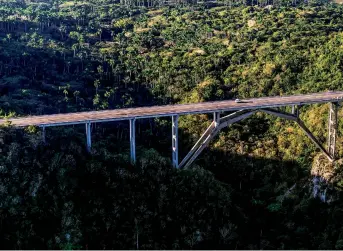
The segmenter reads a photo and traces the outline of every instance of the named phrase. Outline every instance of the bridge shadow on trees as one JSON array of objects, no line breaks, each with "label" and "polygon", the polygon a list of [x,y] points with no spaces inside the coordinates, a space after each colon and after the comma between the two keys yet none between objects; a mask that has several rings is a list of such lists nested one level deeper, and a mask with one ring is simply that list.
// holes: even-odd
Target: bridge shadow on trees
[{"label": "bridge shadow on trees", "polygon": [[310,174],[296,163],[231,154],[220,151],[207,150],[197,164],[201,166],[180,170],[171,167],[170,158],[162,157],[157,151],[148,148],[140,149],[137,166],[133,167],[129,163],[129,157],[126,152],[112,151],[119,144],[125,145],[123,140],[112,141],[110,137],[99,138],[90,156],[86,151],[83,134],[75,128],[70,127],[62,129],[53,129],[55,134],[49,133],[46,145],[42,144],[39,133],[26,133],[22,130],[0,129],[1,211],[0,242],[2,248],[40,248],[139,249],[293,249],[339,248],[342,233],[330,229],[340,229],[338,226],[343,218],[341,203],[325,204],[311,198],[307,182]]}]

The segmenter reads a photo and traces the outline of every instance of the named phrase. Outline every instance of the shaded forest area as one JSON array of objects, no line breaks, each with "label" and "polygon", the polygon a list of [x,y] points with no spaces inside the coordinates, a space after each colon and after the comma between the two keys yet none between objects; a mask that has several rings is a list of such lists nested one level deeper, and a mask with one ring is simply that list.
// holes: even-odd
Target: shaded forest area
[{"label": "shaded forest area", "polygon": [[[137,122],[138,163],[134,167],[129,164],[128,124],[119,122],[93,126],[94,143],[91,155],[86,152],[83,126],[47,129],[47,144],[42,144],[40,131],[33,127],[23,130],[5,127],[0,128],[0,246],[4,249],[343,249],[343,204],[341,200],[343,184],[342,160],[338,160],[334,167],[328,164],[308,138],[293,123],[261,113],[223,131],[190,169],[180,170],[171,168],[171,124],[169,119],[142,120]],[[179,1],[168,7],[165,1],[117,1],[105,0],[63,1],[59,0],[41,1],[0,1],[0,117],[8,117],[144,106],[305,93],[343,89],[343,6],[317,1],[232,1],[201,3]],[[212,120],[211,116],[195,115],[180,117],[180,157],[184,156]],[[301,117],[310,129],[323,143],[327,139],[328,105],[314,105],[301,108]],[[322,174],[330,173],[330,178],[320,184],[327,198],[325,202],[313,195],[312,173],[314,169],[325,169]],[[340,108],[339,138],[337,144],[337,155],[342,156],[343,113]]]}]

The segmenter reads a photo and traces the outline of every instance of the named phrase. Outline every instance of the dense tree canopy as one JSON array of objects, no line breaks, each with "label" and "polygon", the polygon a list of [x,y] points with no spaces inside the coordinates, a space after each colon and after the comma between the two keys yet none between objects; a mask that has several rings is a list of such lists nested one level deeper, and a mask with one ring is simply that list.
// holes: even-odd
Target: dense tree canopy
[{"label": "dense tree canopy", "polygon": [[[41,132],[33,127],[21,130],[6,126],[0,128],[0,247],[8,249],[257,249],[343,249],[343,240],[341,191],[343,187],[343,176],[341,159],[332,167],[297,126],[288,121],[259,113],[224,130],[189,170],[176,170],[171,167],[171,124],[169,119],[137,120],[138,163],[133,167],[129,162],[128,123],[120,122],[92,126],[94,143],[91,154],[86,152],[83,126],[48,129],[46,145],[41,140]],[[343,6],[328,2],[267,0],[243,1],[226,0],[222,1],[98,0],[73,1],[51,0],[47,1],[3,0],[0,4],[0,117],[33,115],[157,105],[318,92],[343,89]],[[180,117],[180,156],[184,156],[213,119],[205,114]],[[328,105],[302,106],[300,117],[321,142],[326,142]],[[311,173],[323,166],[328,167],[330,174],[329,182],[322,182],[321,188],[327,198],[324,202],[314,196]],[[339,111],[338,157],[343,155],[341,135],[343,131],[342,110]]]}]

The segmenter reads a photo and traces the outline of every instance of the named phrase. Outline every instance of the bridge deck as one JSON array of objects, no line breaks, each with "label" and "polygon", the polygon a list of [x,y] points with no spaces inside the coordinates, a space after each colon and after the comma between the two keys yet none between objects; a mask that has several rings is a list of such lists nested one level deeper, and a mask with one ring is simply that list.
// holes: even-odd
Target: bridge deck
[{"label": "bridge deck", "polygon": [[143,118],[160,117],[167,116],[215,112],[222,111],[234,111],[248,109],[258,109],[274,107],[280,107],[292,105],[297,105],[332,102],[341,101],[343,98],[343,92],[326,92],[324,93],[319,93],[302,95],[269,97],[261,98],[246,99],[241,103],[237,103],[233,100],[187,104],[161,106],[145,107],[122,109],[97,111],[47,115],[13,118],[6,120],[0,120],[0,125],[5,123],[6,121],[10,121],[12,125],[19,127],[32,125],[41,126],[55,126],[80,124],[88,122],[94,123],[103,122]]}]

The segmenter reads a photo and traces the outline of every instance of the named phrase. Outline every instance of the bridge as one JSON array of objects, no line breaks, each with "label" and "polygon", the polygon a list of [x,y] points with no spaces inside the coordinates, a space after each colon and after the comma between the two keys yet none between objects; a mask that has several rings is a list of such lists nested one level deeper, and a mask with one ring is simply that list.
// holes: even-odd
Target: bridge
[{"label": "bridge", "polygon": [[[34,116],[5,119],[0,120],[0,125],[8,124],[16,127],[37,126],[42,128],[42,135],[44,143],[45,141],[45,131],[46,127],[63,126],[81,124],[85,124],[87,150],[91,151],[92,138],[91,137],[91,125],[95,123],[99,123],[128,120],[130,128],[130,153],[132,165],[136,162],[135,121],[139,119],[162,117],[172,117],[172,162],[174,167],[189,167],[217,134],[224,128],[232,124],[240,121],[250,116],[259,111],[289,120],[294,121],[326,156],[331,161],[335,160],[335,152],[337,129],[337,112],[339,104],[343,101],[343,92],[324,92],[304,95],[280,96],[239,100],[232,100],[186,104],[134,108],[98,111]],[[209,113],[213,114],[213,121],[180,163],[178,153],[178,119],[180,115],[199,114],[206,114]],[[328,126],[328,139],[326,149],[322,144],[310,131],[299,117],[300,108],[304,105],[317,104],[330,103],[329,119]],[[284,107],[292,107],[291,112],[285,112],[280,110]],[[230,114],[222,117],[224,112]]]}]

